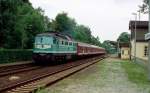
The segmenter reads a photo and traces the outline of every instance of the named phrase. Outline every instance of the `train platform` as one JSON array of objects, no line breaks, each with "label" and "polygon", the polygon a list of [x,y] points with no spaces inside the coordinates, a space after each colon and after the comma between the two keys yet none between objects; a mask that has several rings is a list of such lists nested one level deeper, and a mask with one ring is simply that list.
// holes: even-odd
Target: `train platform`
[{"label": "train platform", "polygon": [[[39,93],[149,93],[150,91],[150,87],[149,82],[148,84],[146,80],[141,82],[140,83],[140,84],[133,81],[128,77],[129,73],[125,70],[130,70],[125,68],[124,69],[124,64],[126,67],[126,65],[130,67],[131,65],[133,68],[130,68],[132,73],[134,71],[134,63],[126,60],[126,61],[118,59],[119,58],[113,58],[109,57],[102,61],[98,62],[98,63],[87,68],[67,78],[66,78],[59,82],[52,85],[45,89],[38,92]],[[134,74],[142,73],[144,72],[140,72],[143,71],[139,66],[135,66],[137,71],[136,73],[135,71]],[[136,79],[136,76],[134,80],[137,80],[137,82],[139,78]],[[137,70],[141,70],[141,71],[139,71]],[[142,76],[141,76],[142,78],[144,77]],[[142,87],[141,85],[142,82]],[[45,92],[40,92],[43,91]],[[144,83],[145,82],[147,83]]]},{"label": "train platform", "polygon": [[0,64],[0,67],[8,66],[19,65],[28,64],[33,62],[31,61],[17,61],[19,62],[6,63]]}]

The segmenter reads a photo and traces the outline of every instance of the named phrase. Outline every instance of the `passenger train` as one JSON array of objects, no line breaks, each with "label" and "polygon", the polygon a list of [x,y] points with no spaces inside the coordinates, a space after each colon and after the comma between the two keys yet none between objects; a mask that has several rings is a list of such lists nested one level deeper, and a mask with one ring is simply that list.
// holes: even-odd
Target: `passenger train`
[{"label": "passenger train", "polygon": [[35,37],[35,40],[33,52],[33,58],[34,62],[39,63],[53,63],[62,61],[66,62],[68,60],[77,59],[92,56],[101,55],[105,55],[105,49],[94,45],[92,45],[85,43],[77,42],[73,40],[68,36],[57,32],[47,32],[39,34]]}]

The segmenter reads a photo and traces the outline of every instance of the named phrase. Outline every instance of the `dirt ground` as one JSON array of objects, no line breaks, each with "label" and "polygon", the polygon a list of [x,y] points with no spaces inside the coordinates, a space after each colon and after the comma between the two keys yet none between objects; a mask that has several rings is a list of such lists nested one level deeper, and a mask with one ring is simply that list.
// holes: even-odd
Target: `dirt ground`
[{"label": "dirt ground", "polygon": [[135,83],[129,81],[127,75],[124,70],[121,66],[121,64],[120,64],[122,61],[118,59],[114,58],[108,58],[104,60],[77,73],[55,84],[46,89],[47,92],[50,93],[150,93],[149,90],[150,89],[138,87]]}]

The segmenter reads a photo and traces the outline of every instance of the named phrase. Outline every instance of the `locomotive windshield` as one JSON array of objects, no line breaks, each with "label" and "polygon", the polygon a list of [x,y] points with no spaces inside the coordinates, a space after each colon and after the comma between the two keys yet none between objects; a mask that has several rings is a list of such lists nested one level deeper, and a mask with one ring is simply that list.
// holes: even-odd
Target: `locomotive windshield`
[{"label": "locomotive windshield", "polygon": [[46,36],[37,36],[35,39],[35,44],[52,44],[53,42],[52,37]]},{"label": "locomotive windshield", "polygon": [[43,35],[41,36],[36,36],[35,41],[35,48],[44,49],[51,48],[51,46],[53,43],[53,37]]}]

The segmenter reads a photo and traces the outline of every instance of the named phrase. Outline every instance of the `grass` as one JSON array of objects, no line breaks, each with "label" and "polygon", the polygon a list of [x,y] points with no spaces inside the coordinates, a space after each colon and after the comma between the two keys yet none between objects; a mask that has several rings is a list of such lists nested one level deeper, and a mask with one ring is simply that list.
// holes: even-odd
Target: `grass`
[{"label": "grass", "polygon": [[150,83],[148,80],[148,78],[146,68],[143,67],[136,63],[128,61],[123,62],[121,64],[122,66],[125,70],[128,76],[128,78],[130,81],[135,83],[140,86],[149,85]]}]

